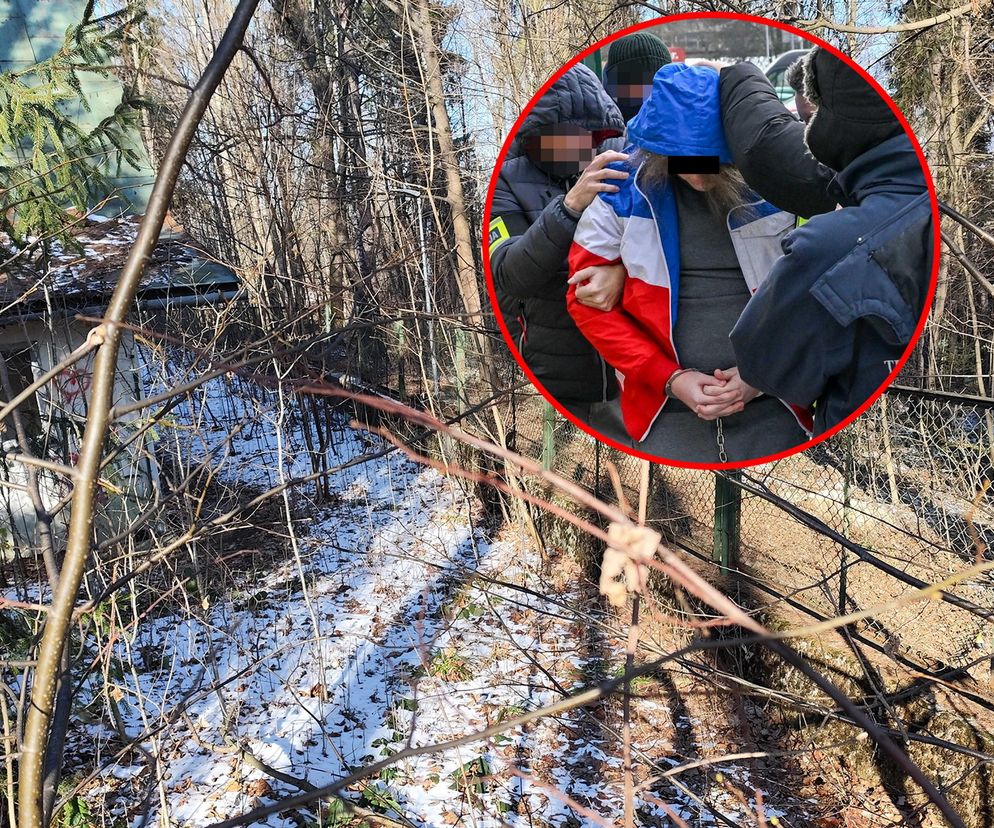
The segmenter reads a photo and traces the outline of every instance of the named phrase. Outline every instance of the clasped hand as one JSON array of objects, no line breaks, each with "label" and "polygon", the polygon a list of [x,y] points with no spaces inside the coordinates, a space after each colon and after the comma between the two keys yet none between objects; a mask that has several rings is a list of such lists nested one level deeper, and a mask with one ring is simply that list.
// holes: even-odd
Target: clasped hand
[{"label": "clasped hand", "polygon": [[623,292],[626,275],[625,267],[619,263],[612,265],[594,265],[579,270],[568,280],[568,284],[577,286],[575,295],[578,303],[604,312],[612,310],[620,300]]},{"label": "clasped hand", "polygon": [[681,374],[672,382],[671,392],[691,410],[704,420],[713,420],[741,412],[747,403],[759,395],[759,391],[742,380],[736,367],[723,370],[719,369],[711,375],[696,371],[687,371]]}]

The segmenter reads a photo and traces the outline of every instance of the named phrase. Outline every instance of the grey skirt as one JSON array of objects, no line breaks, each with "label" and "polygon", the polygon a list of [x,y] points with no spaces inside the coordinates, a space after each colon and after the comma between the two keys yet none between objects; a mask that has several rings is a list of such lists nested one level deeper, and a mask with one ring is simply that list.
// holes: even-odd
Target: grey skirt
[{"label": "grey skirt", "polygon": [[[807,440],[807,436],[790,411],[777,399],[763,395],[748,403],[742,412],[720,419],[727,462],[746,462],[791,449]],[[664,460],[712,464],[722,463],[720,458],[717,421],[705,421],[677,400],[671,399],[657,418],[647,438],[636,445],[639,450]]]}]

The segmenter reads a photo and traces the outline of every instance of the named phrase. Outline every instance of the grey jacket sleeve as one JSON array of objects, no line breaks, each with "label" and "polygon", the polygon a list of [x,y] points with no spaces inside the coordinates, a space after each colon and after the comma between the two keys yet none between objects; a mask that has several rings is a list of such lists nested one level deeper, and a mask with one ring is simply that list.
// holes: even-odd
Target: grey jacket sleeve
[{"label": "grey jacket sleeve", "polygon": [[782,209],[806,218],[835,210],[835,198],[829,194],[828,186],[834,177],[833,171],[816,160],[804,144],[805,126],[786,109],[763,73],[754,64],[742,62],[720,70],[720,96],[723,128],[735,162],[749,186],[763,198]]},{"label": "grey jacket sleeve", "polygon": [[[492,240],[490,250],[490,260],[495,286],[509,296],[525,298],[556,291],[564,291],[562,272],[564,268],[578,220],[568,214],[563,204],[563,196],[558,196],[545,206],[538,219],[531,225],[502,175],[495,189],[491,212]],[[502,221],[503,227],[493,230]]]}]

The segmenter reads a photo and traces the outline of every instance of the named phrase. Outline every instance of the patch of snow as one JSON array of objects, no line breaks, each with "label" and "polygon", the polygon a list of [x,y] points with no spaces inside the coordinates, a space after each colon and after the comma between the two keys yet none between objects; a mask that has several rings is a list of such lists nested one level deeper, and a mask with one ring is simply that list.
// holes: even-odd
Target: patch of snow
[{"label": "patch of snow", "polygon": [[[396,451],[336,472],[335,502],[315,507],[296,489],[291,503],[309,517],[306,534],[299,538],[300,567],[292,555],[220,603],[148,620],[133,639],[115,643],[119,663],[137,665],[116,679],[122,728],[158,761],[150,768],[140,752],[106,764],[88,797],[120,814],[121,786],[142,787],[157,772],[163,796],[153,796],[147,824],[203,826],[298,792],[293,786],[268,777],[242,760],[235,748],[245,746],[261,763],[321,787],[400,750],[452,740],[559,700],[563,688],[583,687],[598,669],[609,675],[623,660],[623,647],[612,648],[606,659],[591,659],[576,639],[576,627],[600,612],[579,585],[545,597],[519,591],[513,585],[548,588],[539,552],[510,531],[495,539],[479,528],[479,505],[459,483],[409,462]],[[581,711],[572,711],[514,728],[497,737],[406,759],[347,795],[419,826],[446,826],[470,812],[473,827],[594,824],[538,784],[506,773],[512,767],[563,792],[613,822],[624,811],[620,744],[597,736]],[[254,492],[311,472],[310,459],[297,411],[266,390],[221,378],[210,382],[174,412],[177,426],[159,439],[178,448],[188,463],[211,458],[221,479]],[[340,425],[335,432],[332,465],[358,460],[384,448],[379,440]],[[690,823],[713,825],[712,817],[662,781],[654,793]],[[86,725],[88,744],[102,756],[117,737],[105,723]],[[652,737],[635,745],[665,767],[684,760],[661,754]],[[716,788],[712,806],[741,818],[732,799]],[[668,723],[667,706],[654,700],[638,710]],[[167,378],[147,373],[150,383],[181,382],[186,369],[174,365]],[[97,694],[104,677],[92,675],[81,696]],[[749,780],[743,768],[721,766],[738,784]],[[296,826],[290,817],[272,816],[265,826]],[[663,813],[646,800],[645,813]]]}]

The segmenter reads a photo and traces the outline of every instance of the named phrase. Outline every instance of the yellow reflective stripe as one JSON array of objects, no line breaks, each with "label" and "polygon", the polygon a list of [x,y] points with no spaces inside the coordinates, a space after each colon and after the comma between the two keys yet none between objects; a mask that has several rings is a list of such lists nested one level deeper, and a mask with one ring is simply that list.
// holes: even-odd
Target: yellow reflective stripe
[{"label": "yellow reflective stripe", "polygon": [[510,236],[503,218],[497,217],[490,222],[489,229],[489,254],[492,256],[494,252],[501,244],[510,239]]},{"label": "yellow reflective stripe", "polygon": [[809,219],[798,216],[796,218],[795,228],[801,226],[806,223]]}]

